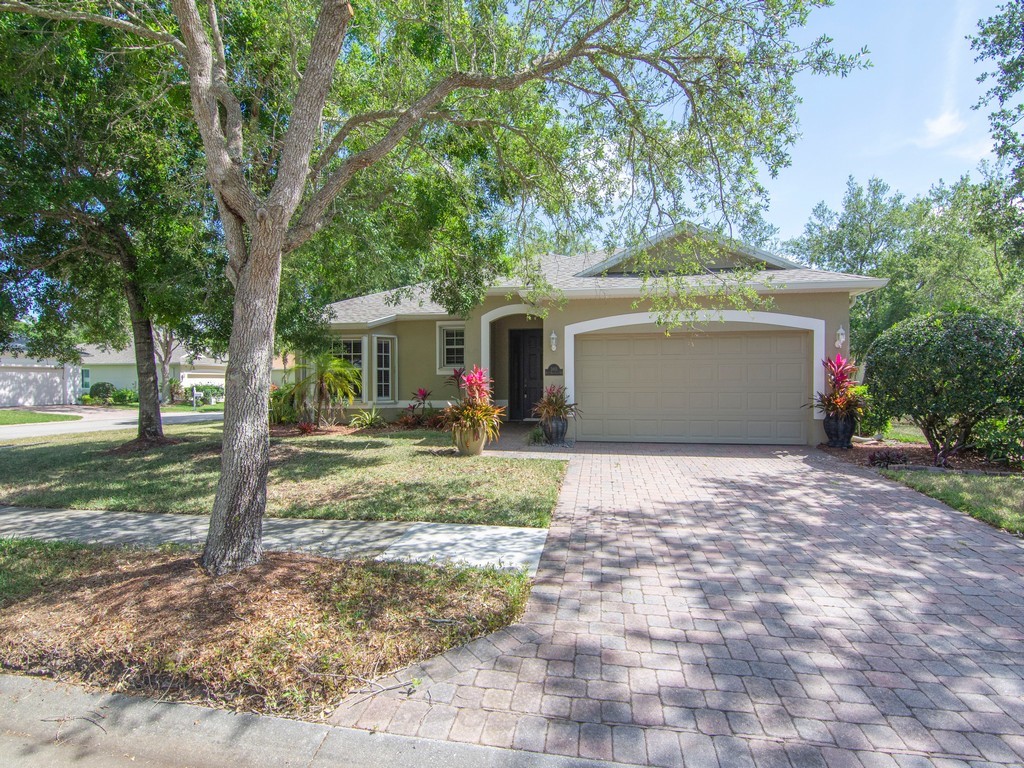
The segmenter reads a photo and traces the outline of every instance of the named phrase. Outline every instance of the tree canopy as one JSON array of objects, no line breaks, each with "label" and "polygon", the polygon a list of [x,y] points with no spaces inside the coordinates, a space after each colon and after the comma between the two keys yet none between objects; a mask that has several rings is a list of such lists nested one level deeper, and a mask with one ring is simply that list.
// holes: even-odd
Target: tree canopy
[{"label": "tree canopy", "polygon": [[993,69],[980,75],[979,82],[990,86],[975,108],[992,107],[989,117],[992,135],[995,141],[997,154],[1010,165],[1016,192],[1024,192],[1024,142],[1020,128],[1024,115],[1024,100],[1022,96],[1024,85],[1024,0],[1008,0],[998,7],[998,13],[979,22],[977,35],[971,37],[972,47],[977,53],[976,60],[994,65]]},{"label": "tree canopy", "polygon": [[1019,320],[1024,316],[1024,272],[1020,249],[1024,220],[1009,178],[990,166],[982,166],[978,182],[966,176],[951,185],[937,184],[926,194],[909,200],[876,177],[863,186],[850,177],[841,211],[833,211],[823,203],[816,206],[802,236],[784,244],[785,251],[816,268],[889,278],[887,288],[859,297],[851,309],[851,351],[862,358],[878,335],[894,324],[917,314],[953,308],[991,312]]}]

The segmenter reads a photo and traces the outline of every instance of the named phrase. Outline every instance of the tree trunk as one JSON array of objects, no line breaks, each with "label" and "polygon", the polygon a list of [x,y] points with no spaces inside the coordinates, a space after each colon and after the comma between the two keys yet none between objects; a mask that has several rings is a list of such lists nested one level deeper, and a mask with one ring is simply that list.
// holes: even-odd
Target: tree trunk
[{"label": "tree trunk", "polygon": [[171,361],[177,342],[171,329],[164,327],[155,330],[156,350],[156,355],[160,371],[160,392],[163,402],[168,405],[171,401],[170,392],[170,371]]},{"label": "tree trunk", "polygon": [[219,575],[257,564],[262,557],[262,520],[266,503],[266,483],[269,467],[269,434],[268,411],[274,336],[279,289],[284,225],[268,221],[255,227],[247,258],[236,279],[232,333],[229,340],[221,472],[202,563],[210,575]]},{"label": "tree trunk", "polygon": [[138,382],[139,403],[138,432],[138,440],[157,440],[163,438],[163,433],[159,399],[159,391],[152,324],[145,309],[141,290],[133,278],[126,278],[125,283],[125,292],[128,303],[133,335]]}]

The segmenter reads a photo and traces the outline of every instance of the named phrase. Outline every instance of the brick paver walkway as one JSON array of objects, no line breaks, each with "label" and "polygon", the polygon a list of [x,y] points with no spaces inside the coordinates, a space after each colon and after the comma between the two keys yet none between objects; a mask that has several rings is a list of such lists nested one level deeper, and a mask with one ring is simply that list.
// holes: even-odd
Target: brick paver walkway
[{"label": "brick paver walkway", "polygon": [[352,699],[335,713],[334,722],[361,728],[639,764],[693,768],[759,766],[971,766],[1024,764],[1024,553],[1022,542],[867,472],[842,465],[818,453],[766,448],[580,445],[572,460],[530,602],[521,623],[380,682],[385,686],[419,677],[421,683]]}]

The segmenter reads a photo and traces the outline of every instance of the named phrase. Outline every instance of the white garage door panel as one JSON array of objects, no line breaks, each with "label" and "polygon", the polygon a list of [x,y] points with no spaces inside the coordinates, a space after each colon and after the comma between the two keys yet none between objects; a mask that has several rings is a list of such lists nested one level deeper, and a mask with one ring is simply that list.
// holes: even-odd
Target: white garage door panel
[{"label": "white garage door panel", "polygon": [[698,336],[647,334],[584,335],[577,338],[577,399],[582,413],[576,430],[580,440],[806,444],[810,412],[804,405],[810,400],[810,333],[784,331],[780,332],[717,333]]},{"label": "white garage door panel", "polygon": [[0,366],[0,406],[30,406],[64,404],[64,373],[62,368],[22,366]]}]

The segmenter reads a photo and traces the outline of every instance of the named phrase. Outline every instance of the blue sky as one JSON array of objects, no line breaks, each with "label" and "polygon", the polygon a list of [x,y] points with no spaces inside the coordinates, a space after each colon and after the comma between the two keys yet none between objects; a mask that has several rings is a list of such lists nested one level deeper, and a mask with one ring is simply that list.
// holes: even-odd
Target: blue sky
[{"label": "blue sky", "polygon": [[875,175],[909,196],[923,193],[941,179],[950,182],[975,169],[981,159],[992,156],[986,111],[971,109],[985,89],[975,79],[985,68],[976,63],[966,36],[976,31],[978,19],[995,14],[999,0],[837,0],[835,7],[813,11],[808,31],[833,37],[837,51],[853,52],[867,45],[873,67],[845,78],[800,76],[796,85],[804,102],[800,109],[801,138],[791,151],[793,163],[774,179],[764,177],[773,202],[767,219],[779,229],[780,240],[800,235],[814,205],[823,200],[834,209],[839,209],[848,175],[863,183]]}]

